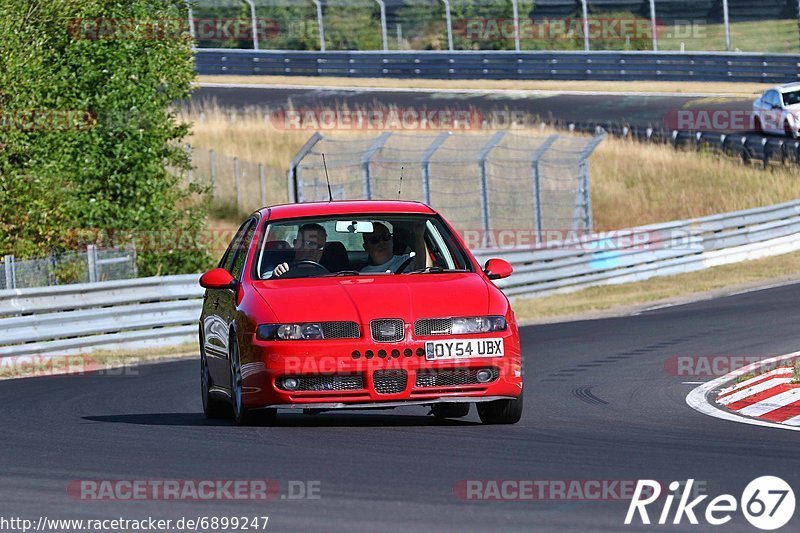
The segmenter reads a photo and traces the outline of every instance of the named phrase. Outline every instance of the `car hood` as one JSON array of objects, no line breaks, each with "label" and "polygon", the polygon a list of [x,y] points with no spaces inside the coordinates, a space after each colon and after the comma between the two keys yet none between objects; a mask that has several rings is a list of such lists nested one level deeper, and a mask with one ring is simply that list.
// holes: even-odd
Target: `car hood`
[{"label": "car hood", "polygon": [[407,323],[419,318],[484,315],[489,311],[489,288],[482,277],[475,273],[435,273],[435,274],[368,276],[341,278],[309,278],[255,281],[253,286],[271,309],[280,323],[319,321],[355,321],[364,325],[375,318],[403,318]]}]

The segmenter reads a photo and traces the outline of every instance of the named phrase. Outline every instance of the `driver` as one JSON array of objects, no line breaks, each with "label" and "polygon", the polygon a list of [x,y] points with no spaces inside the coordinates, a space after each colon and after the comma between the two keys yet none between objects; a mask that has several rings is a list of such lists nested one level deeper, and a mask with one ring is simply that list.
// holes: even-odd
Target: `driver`
[{"label": "driver", "polygon": [[[389,271],[394,272],[405,263],[410,267],[411,254],[394,255],[393,250],[394,246],[393,235],[385,224],[378,222],[373,222],[373,232],[363,234],[363,246],[369,257],[369,264],[361,269],[360,273],[381,273]],[[415,246],[416,254],[415,269],[425,268],[426,259],[424,237],[424,222],[415,229],[416,242]]]},{"label": "driver", "polygon": [[[295,252],[294,262],[307,260],[319,263],[327,238],[327,233],[324,227],[319,224],[313,223],[309,223],[301,226],[298,230],[297,236],[293,243],[293,248]],[[273,277],[279,277],[289,271],[290,267],[289,264],[284,262],[276,266],[273,273]]]}]

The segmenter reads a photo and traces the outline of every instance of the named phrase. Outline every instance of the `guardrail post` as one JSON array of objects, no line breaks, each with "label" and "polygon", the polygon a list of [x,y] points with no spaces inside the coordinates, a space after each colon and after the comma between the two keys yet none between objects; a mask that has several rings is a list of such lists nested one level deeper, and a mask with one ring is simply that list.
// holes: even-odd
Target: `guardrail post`
[{"label": "guardrail post", "polygon": [[215,153],[212,148],[209,152],[209,159],[211,182],[211,196],[212,200],[216,197],[216,160]]},{"label": "guardrail post", "polygon": [[445,6],[446,27],[447,31],[448,41],[448,47],[449,51],[453,51],[454,49],[452,27],[451,11],[450,0],[442,0]]},{"label": "guardrail post", "polygon": [[387,29],[386,8],[384,0],[376,0],[379,6],[380,10],[381,26],[382,38],[383,50],[388,52],[388,40]]},{"label": "guardrail post", "polygon": [[87,258],[89,281],[91,283],[96,283],[98,280],[96,246],[91,244],[87,246]]},{"label": "guardrail post", "polygon": [[658,50],[657,23],[656,18],[656,13],[655,0],[650,0],[651,29],[652,33],[653,51],[657,52]]},{"label": "guardrail post", "polygon": [[730,26],[728,0],[722,0],[723,11],[724,27],[725,42],[726,46],[726,51],[731,51]]},{"label": "guardrail post", "polygon": [[590,44],[588,28],[588,11],[587,0],[581,0],[582,8],[582,18],[584,37],[584,50],[588,52],[590,49]]},{"label": "guardrail post", "polygon": [[14,255],[5,255],[4,258],[5,282],[5,289],[16,289],[16,283],[15,259]]},{"label": "guardrail post", "polygon": [[259,172],[260,187],[261,199],[261,205],[262,207],[267,205],[266,200],[266,183],[265,170],[263,164],[258,164]]},{"label": "guardrail post", "polygon": [[521,49],[520,42],[520,26],[519,17],[518,0],[512,0],[513,17],[514,25],[514,32],[515,50],[519,53]]},{"label": "guardrail post", "polygon": [[316,7],[317,21],[318,25],[320,48],[320,52],[326,52],[326,47],[324,33],[324,26],[322,9],[321,0],[313,0]]},{"label": "guardrail post", "polygon": [[541,158],[559,137],[556,133],[550,136],[533,152],[531,160],[531,165],[533,184],[533,198],[535,213],[535,227],[537,234],[537,242],[541,240],[543,229],[543,213],[541,197],[541,188],[539,166],[539,162]]},{"label": "guardrail post", "polygon": [[391,132],[384,132],[376,139],[367,151],[363,154],[361,159],[363,182],[364,197],[368,200],[372,200],[371,172],[370,163],[371,159],[383,146],[387,141],[391,135]]},{"label": "guardrail post", "polygon": [[243,0],[250,6],[252,31],[253,47],[254,50],[259,50],[258,32],[257,27],[256,7],[253,0]]},{"label": "guardrail post", "polygon": [[430,162],[434,154],[443,143],[450,137],[451,133],[447,132],[441,132],[434,140],[428,148],[424,151],[421,163],[422,171],[423,196],[427,205],[432,205],[432,198],[430,184]]},{"label": "guardrail post", "polygon": [[234,157],[234,170],[235,186],[236,202],[237,212],[241,211],[241,206],[240,202],[241,198],[240,189],[240,166],[238,157]]},{"label": "guardrail post", "polygon": [[196,41],[196,32],[194,24],[193,12],[192,7],[192,0],[185,0],[188,12],[188,18],[187,18],[189,29],[189,34],[192,39],[193,43],[193,48]]},{"label": "guardrail post", "polygon": [[480,151],[478,161],[479,167],[481,206],[481,212],[482,224],[484,232],[482,247],[486,247],[491,229],[490,218],[490,210],[488,194],[489,194],[488,179],[486,168],[486,161],[493,148],[502,140],[507,131],[498,131],[492,137]]}]

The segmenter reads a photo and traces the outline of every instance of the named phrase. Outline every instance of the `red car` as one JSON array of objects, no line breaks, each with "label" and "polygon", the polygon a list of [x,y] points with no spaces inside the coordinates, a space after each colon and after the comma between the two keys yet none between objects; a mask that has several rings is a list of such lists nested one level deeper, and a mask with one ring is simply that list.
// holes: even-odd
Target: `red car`
[{"label": "red car", "polygon": [[274,422],[278,408],[299,408],[315,412],[340,408],[388,408],[410,405],[430,406],[432,415],[441,418],[466,417],[473,402],[483,423],[518,423],[523,407],[521,353],[518,329],[507,297],[490,281],[511,275],[512,267],[503,259],[491,259],[481,268],[450,224],[433,209],[421,203],[398,201],[338,201],[274,206],[257,211],[242,224],[217,268],[205,273],[199,281],[206,290],[200,324],[202,402],[207,417],[233,416],[237,424]]}]

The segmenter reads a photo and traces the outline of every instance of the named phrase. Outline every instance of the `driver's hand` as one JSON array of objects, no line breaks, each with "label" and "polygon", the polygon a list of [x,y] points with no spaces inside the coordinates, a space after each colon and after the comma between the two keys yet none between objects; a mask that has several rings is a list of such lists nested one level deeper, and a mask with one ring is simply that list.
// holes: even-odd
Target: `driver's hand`
[{"label": "driver's hand", "polygon": [[289,271],[289,267],[288,263],[281,263],[274,268],[273,275],[274,277],[278,277],[284,274]]}]

